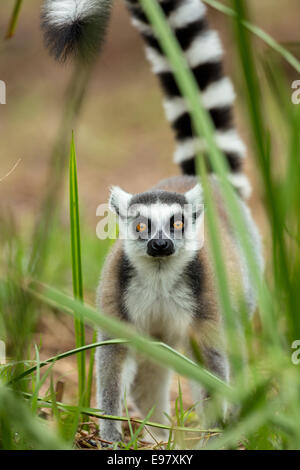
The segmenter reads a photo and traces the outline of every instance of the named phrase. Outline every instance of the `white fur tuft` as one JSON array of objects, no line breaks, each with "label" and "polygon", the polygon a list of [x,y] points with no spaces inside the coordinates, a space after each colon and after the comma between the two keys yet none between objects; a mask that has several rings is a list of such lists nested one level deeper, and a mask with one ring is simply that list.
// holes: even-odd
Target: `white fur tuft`
[{"label": "white fur tuft", "polygon": [[46,0],[44,7],[44,14],[47,20],[51,25],[56,26],[63,26],[67,24],[71,24],[75,21],[79,20],[84,19],[89,16],[97,15],[105,5],[106,7],[110,0]]},{"label": "white fur tuft", "polygon": [[198,205],[203,203],[203,190],[199,183],[194,186],[194,187],[185,193],[185,196],[189,204],[191,204],[194,206]]},{"label": "white fur tuft", "polygon": [[109,200],[109,206],[110,210],[121,217],[126,217],[130,201],[132,197],[132,194],[128,193],[117,186],[114,186],[111,188],[111,192]]}]

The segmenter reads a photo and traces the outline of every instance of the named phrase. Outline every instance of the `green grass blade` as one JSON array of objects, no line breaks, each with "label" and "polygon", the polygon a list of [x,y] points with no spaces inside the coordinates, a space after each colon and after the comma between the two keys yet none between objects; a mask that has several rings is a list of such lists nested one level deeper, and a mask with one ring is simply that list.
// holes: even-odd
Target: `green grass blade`
[{"label": "green grass blade", "polygon": [[52,370],[54,364],[51,364],[51,365],[45,373],[41,379],[39,378],[41,377],[37,376],[35,386],[34,392],[32,398],[32,413],[33,415],[36,414],[38,402],[38,398],[39,392],[41,388],[47,379]]},{"label": "green grass blade", "polygon": [[[130,418],[131,423],[138,424],[142,424],[151,427],[162,429],[178,431],[184,431],[192,433],[211,433],[215,434],[221,431],[217,428],[209,429],[186,427],[176,426],[169,426],[164,424],[148,421],[143,420],[135,418]],[[124,422],[128,422],[128,416],[116,416],[103,414],[102,412],[97,409],[92,408],[80,407],[80,413],[88,416],[95,417],[100,419],[118,421]],[[57,407],[62,410],[72,412],[77,412],[78,408],[77,406],[70,405],[60,402],[56,402]],[[41,408],[52,408],[52,402],[46,399],[39,398],[38,402]],[[22,394],[25,398],[30,399],[31,395],[30,393],[22,392]]]},{"label": "green grass blade", "polygon": [[[73,293],[75,298],[83,301],[82,267],[81,262],[80,228],[79,212],[78,189],[77,177],[76,156],[74,137],[72,133],[72,138],[70,151],[69,174],[70,206],[70,226],[71,244],[72,266],[73,288]],[[85,393],[85,383],[86,379],[85,370],[85,351],[83,350],[77,355],[78,365],[78,376],[79,400],[81,401]],[[79,312],[75,312],[75,325],[76,347],[78,348],[85,345],[85,328],[83,320]]]},{"label": "green grass blade", "polygon": [[81,257],[80,234],[79,204],[78,197],[77,167],[76,162],[76,153],[74,140],[74,136],[72,133],[72,137],[70,151],[69,176],[70,192],[70,218],[71,236],[72,258],[73,289],[75,298],[83,300],[83,291],[82,274]]},{"label": "green grass blade", "polygon": [[124,406],[127,419],[129,429],[131,440],[133,439],[133,434],[134,436],[132,425],[129,414],[127,400],[126,394],[126,390],[125,389],[124,398]]},{"label": "green grass blade", "polygon": [[79,348],[76,348],[54,356],[44,361],[42,361],[37,365],[31,367],[19,375],[13,378],[8,384],[9,386],[16,382],[21,380],[35,372],[38,368],[40,369],[50,364],[82,352],[83,351],[94,350],[98,347],[113,344],[120,344],[127,343],[127,341],[118,339],[110,340],[101,342],[97,342],[83,346]]},{"label": "green grass blade", "polygon": [[[133,434],[130,441],[126,447],[126,450],[128,450],[133,446],[134,446],[134,450],[137,450],[137,441],[139,436],[142,432],[154,411],[155,407],[153,407],[148,413],[145,418]],[[130,418],[129,420],[131,425],[132,422]]]},{"label": "green grass blade", "polygon": [[[292,53],[285,47],[277,42],[276,40],[263,30],[257,26],[246,20],[242,20],[242,26],[265,42],[269,47],[275,51],[280,55],[300,74],[300,63]],[[216,0],[202,0],[207,4],[217,10],[231,17],[237,17],[237,12],[229,7],[223,4]]]},{"label": "green grass blade", "polygon": [[20,13],[23,1],[24,0],[15,0],[15,3],[13,11],[9,24],[5,37],[7,39],[8,39],[14,36],[16,29]]},{"label": "green grass blade", "polygon": [[[20,400],[13,391],[9,389],[0,382],[0,416],[3,418],[0,421],[0,432],[5,428],[5,423],[7,423],[9,430],[14,429],[18,434],[21,439],[25,441],[26,445],[36,449],[47,449],[52,450],[65,449],[69,448],[63,440],[57,437],[55,433],[49,430],[48,424],[32,416],[31,412],[25,404],[23,400]],[[15,443],[16,449],[19,445]]]},{"label": "green grass blade", "polygon": [[[95,348],[92,348],[90,352],[90,356],[88,372],[87,378],[86,397],[86,406],[89,407],[91,402],[92,389],[94,372],[95,352]],[[93,343],[96,343],[97,338],[97,334],[96,329],[93,333]]]},{"label": "green grass blade", "polygon": [[39,394],[40,384],[40,362],[39,351],[37,347],[37,345],[35,345],[36,357],[37,366],[36,367],[36,374],[35,383],[33,383],[34,389],[33,397],[32,398],[31,403],[32,413],[35,414],[36,410],[37,399]]},{"label": "green grass blade", "polygon": [[51,374],[50,379],[50,393],[52,409],[52,414],[58,425],[59,425],[60,421],[60,413],[57,404],[56,394],[54,384],[53,378],[53,374]]},{"label": "green grass blade", "polygon": [[130,341],[130,346],[147,355],[153,360],[168,367],[172,368],[178,373],[191,378],[198,382],[202,383],[209,391],[213,391],[221,393],[229,399],[235,401],[236,397],[233,390],[220,379],[196,364],[171,348],[160,343],[154,342],[149,338],[139,335],[132,326],[111,317],[107,316],[80,302],[52,288],[44,286],[39,283],[32,282],[28,291],[37,298],[48,305],[62,310],[70,315],[74,316],[74,311],[80,312],[85,321],[106,331],[113,337],[123,338]]},{"label": "green grass blade", "polygon": [[200,167],[198,172],[201,176],[201,181],[204,192],[206,204],[206,220],[209,228],[211,251],[213,254],[214,269],[217,275],[217,284],[222,310],[224,314],[225,333],[227,337],[227,342],[231,345],[229,352],[233,370],[235,371],[239,368],[238,357],[239,345],[236,333],[236,324],[237,320],[233,314],[226,271],[219,233],[219,228],[217,222],[217,215],[211,188],[208,181],[204,160],[200,155],[197,159],[197,166]]},{"label": "green grass blade", "polygon": [[239,240],[245,256],[254,285],[258,293],[258,302],[260,306],[264,329],[264,333],[271,342],[278,343],[278,337],[272,326],[274,322],[272,307],[272,298],[266,284],[262,278],[260,271],[257,264],[253,245],[248,233],[245,229],[244,219],[238,198],[227,178],[227,174],[228,166],[224,156],[217,146],[215,139],[215,134],[213,125],[209,115],[202,105],[201,97],[195,77],[187,66],[186,62],[181,49],[168,24],[160,7],[156,1],[148,0],[140,0],[143,8],[154,28],[160,43],[172,66],[178,86],[187,101],[192,117],[195,134],[203,138],[204,136],[209,150],[210,160],[214,171],[218,176],[221,183],[221,190],[233,228]]}]

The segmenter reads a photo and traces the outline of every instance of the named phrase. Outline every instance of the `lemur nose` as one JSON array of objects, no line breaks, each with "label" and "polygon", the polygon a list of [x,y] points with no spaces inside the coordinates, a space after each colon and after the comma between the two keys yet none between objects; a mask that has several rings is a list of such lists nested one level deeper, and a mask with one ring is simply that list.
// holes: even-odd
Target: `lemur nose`
[{"label": "lemur nose", "polygon": [[163,239],[157,239],[159,240],[154,240],[152,245],[154,249],[159,251],[160,250],[165,250],[168,246],[168,241]]},{"label": "lemur nose", "polygon": [[168,239],[153,239],[148,242],[147,249],[147,251],[148,255],[156,257],[167,256],[171,255],[174,251],[174,246],[172,241]]}]

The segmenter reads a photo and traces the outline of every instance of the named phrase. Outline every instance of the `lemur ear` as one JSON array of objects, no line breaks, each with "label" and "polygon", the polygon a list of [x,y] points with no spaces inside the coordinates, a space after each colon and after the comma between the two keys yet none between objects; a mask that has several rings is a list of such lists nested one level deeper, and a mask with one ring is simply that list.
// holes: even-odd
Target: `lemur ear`
[{"label": "lemur ear", "polygon": [[132,197],[132,194],[128,193],[117,186],[113,186],[111,189],[111,192],[109,200],[109,206],[110,210],[121,217],[126,217],[130,201]]},{"label": "lemur ear", "polygon": [[185,195],[186,198],[188,203],[191,204],[195,205],[196,204],[202,204],[203,202],[203,192],[202,188],[200,184],[196,184],[193,188],[186,192]]},{"label": "lemur ear", "polygon": [[191,189],[185,193],[185,197],[187,201],[187,203],[191,205],[192,209],[193,217],[196,218],[203,212],[203,191],[201,185],[198,183]]}]

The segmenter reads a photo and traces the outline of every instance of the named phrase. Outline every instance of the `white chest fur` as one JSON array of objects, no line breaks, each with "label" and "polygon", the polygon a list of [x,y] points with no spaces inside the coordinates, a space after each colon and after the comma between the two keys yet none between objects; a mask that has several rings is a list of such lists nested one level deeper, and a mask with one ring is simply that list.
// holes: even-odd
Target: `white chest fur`
[{"label": "white chest fur", "polygon": [[127,290],[125,298],[126,309],[131,320],[138,330],[145,333],[173,344],[180,342],[185,335],[187,329],[192,320],[195,303],[190,288],[184,281],[182,268],[176,259],[159,261],[153,259],[149,261],[145,260],[137,265],[135,274],[130,281]]}]

